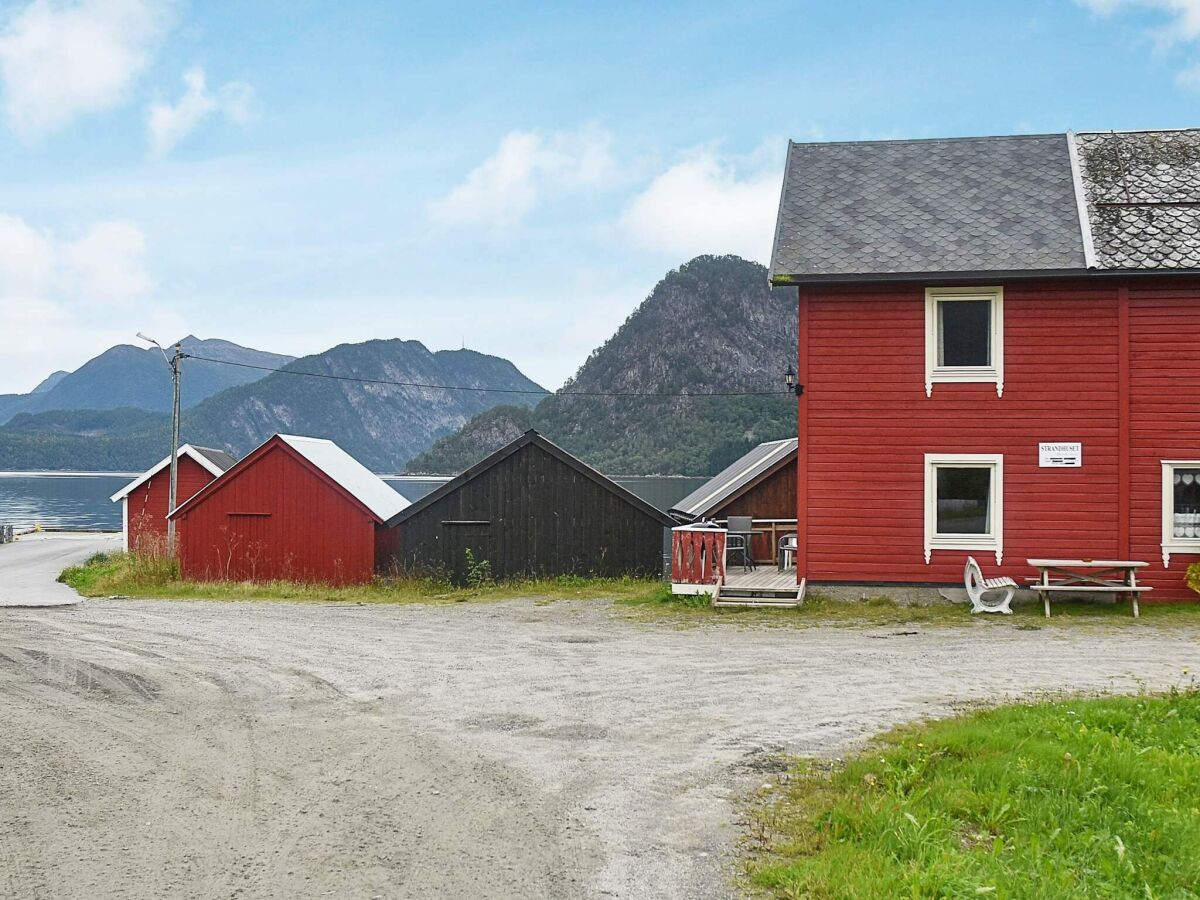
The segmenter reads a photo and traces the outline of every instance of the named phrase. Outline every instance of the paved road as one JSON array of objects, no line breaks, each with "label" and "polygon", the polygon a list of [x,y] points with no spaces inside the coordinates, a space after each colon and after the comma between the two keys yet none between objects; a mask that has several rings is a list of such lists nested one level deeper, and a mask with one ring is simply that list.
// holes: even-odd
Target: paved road
[{"label": "paved road", "polygon": [[951,712],[959,702],[1020,697],[1037,690],[1161,690],[1200,666],[1200,631],[1125,619],[1091,628],[1056,620],[1037,630],[1018,630],[1010,620],[928,629],[770,626],[741,615],[700,625],[640,618],[603,602],[457,604],[438,607],[98,600],[60,611],[7,610],[0,624],[0,896],[52,898],[364,897],[703,898],[728,896],[742,801],[769,777],[778,751],[838,755],[895,723]]},{"label": "paved road", "polygon": [[81,602],[78,594],[67,586],[57,583],[56,579],[63,569],[83,561],[96,552],[104,550],[120,550],[120,535],[75,534],[63,533],[21,535],[14,543],[0,545],[0,607],[35,607],[73,605]]}]

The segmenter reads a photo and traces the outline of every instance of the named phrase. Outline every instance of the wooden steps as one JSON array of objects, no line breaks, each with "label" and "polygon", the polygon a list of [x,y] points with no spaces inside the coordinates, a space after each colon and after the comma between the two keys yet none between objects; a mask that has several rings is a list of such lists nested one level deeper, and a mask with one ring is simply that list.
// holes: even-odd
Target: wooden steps
[{"label": "wooden steps", "polygon": [[729,584],[718,584],[712,598],[712,606],[717,607],[737,607],[786,608],[797,607],[803,602],[806,585],[804,580],[797,586],[789,577],[768,579],[756,578],[740,579],[733,575]]}]

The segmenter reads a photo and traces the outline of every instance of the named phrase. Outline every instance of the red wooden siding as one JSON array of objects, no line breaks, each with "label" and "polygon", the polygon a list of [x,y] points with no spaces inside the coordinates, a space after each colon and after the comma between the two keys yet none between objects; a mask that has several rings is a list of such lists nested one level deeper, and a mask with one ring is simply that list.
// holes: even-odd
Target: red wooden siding
[{"label": "red wooden siding", "polygon": [[[1194,399],[1200,375],[1200,289],[1130,287],[1128,358],[1123,364],[1118,284],[1098,280],[1094,282],[1006,284],[1004,297],[1005,379],[1003,398],[991,384],[934,384],[931,398],[924,391],[924,286],[805,289],[801,296],[801,367],[808,390],[801,405],[801,476],[798,491],[803,538],[798,573],[818,582],[960,583],[966,552],[934,549],[930,565],[924,562],[924,453],[996,453],[1004,455],[1003,572],[1019,577],[1033,573],[1024,561],[1033,556],[1104,558],[1129,554],[1152,563],[1147,579],[1157,590],[1153,599],[1181,598],[1185,557],[1173,557],[1170,572],[1162,571],[1160,544],[1160,459],[1200,457],[1200,422]],[[1082,441],[1084,465],[1078,469],[1039,469],[1038,442]],[[1131,496],[1122,509],[1122,414],[1128,404]],[[998,569],[992,551],[972,551],[989,575]],[[1120,376],[1127,367],[1131,383],[1123,393]],[[1120,528],[1127,515],[1131,531]]]},{"label": "red wooden siding", "polygon": [[1172,553],[1169,568],[1163,569],[1161,549],[1162,484],[1161,461],[1168,459],[1200,460],[1200,284],[1187,288],[1131,288],[1129,304],[1130,338],[1130,536],[1132,557],[1150,562],[1143,579],[1155,587],[1154,600],[1197,598],[1185,586],[1186,567],[1200,556]]},{"label": "red wooden siding", "polygon": [[377,521],[363,506],[282,441],[269,442],[229,472],[212,489],[179,515],[180,568],[185,578],[204,580],[287,580],[341,584],[369,582],[374,575]]},{"label": "red wooden siding", "polygon": [[[166,545],[167,522],[170,476],[169,466],[157,473],[127,496],[127,528],[128,550],[138,552],[164,552]],[[178,462],[177,485],[177,503],[181,504],[214,479],[212,474],[188,456],[181,456]]]}]

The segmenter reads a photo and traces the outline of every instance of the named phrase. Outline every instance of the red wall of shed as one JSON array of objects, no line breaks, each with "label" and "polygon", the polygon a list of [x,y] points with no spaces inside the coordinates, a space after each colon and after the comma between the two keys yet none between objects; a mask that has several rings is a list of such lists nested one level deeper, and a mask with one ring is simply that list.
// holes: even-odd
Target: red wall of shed
[{"label": "red wall of shed", "polygon": [[[1200,458],[1200,421],[1193,401],[1200,378],[1196,349],[1200,333],[1200,292],[1196,285],[1165,291],[1134,284],[1129,291],[1129,509],[1121,509],[1121,319],[1118,287],[1114,282],[1006,283],[1004,301],[1005,384],[1002,398],[991,384],[934,384],[931,398],[924,390],[924,286],[805,289],[801,294],[802,366],[807,389],[801,408],[801,477],[798,489],[802,531],[801,574],[816,582],[961,583],[966,551],[933,550],[930,564],[924,562],[924,453],[1002,453],[1004,457],[1004,548],[1001,566],[989,551],[971,551],[990,576],[998,570],[1016,577],[1035,574],[1026,564],[1027,557],[1118,558],[1124,549],[1151,564],[1144,579],[1156,588],[1153,600],[1192,598],[1182,584],[1188,558],[1176,556],[1165,571],[1159,550],[1161,458]],[[1082,441],[1083,467],[1076,469],[1043,469],[1038,466],[1038,443],[1044,441]]]},{"label": "red wall of shed", "polygon": [[185,578],[201,580],[286,580],[339,584],[366,583],[374,576],[376,520],[359,504],[282,443],[269,445],[223,478],[221,483],[179,516],[180,570]]},{"label": "red wall of shed", "polygon": [[[166,517],[168,511],[170,471],[167,466],[127,496],[127,531],[128,547],[129,551],[154,552],[164,552],[166,545],[167,522]],[[181,504],[213,480],[214,476],[188,456],[181,456],[178,463],[177,488],[177,502]]]}]

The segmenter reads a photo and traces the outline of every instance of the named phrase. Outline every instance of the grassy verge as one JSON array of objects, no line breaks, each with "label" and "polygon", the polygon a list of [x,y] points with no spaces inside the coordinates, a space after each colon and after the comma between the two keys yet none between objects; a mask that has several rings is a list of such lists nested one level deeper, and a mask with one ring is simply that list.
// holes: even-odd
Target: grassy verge
[{"label": "grassy verge", "polygon": [[952,897],[1116,897],[1179,898],[1200,896],[1200,694],[1186,673],[1190,686],[1165,696],[1066,700],[1000,708],[891,732],[876,747],[841,766],[799,761],[777,789],[764,791],[752,815],[747,868],[751,884],[768,895],[786,898]]},{"label": "grassy verge", "polygon": [[431,603],[528,597],[563,599],[604,597],[646,602],[670,589],[659,580],[627,578],[615,579],[572,577],[522,580],[464,588],[431,578],[377,578],[372,584],[341,587],[293,582],[198,582],[181,580],[176,562],[162,557],[127,553],[109,554],[99,553],[81,565],[65,569],[57,579],[87,597],[123,596],[162,599],[267,600],[378,603]]},{"label": "grassy verge", "polygon": [[[802,606],[794,608],[759,609],[731,607],[713,608],[707,595],[672,595],[668,587],[662,591],[618,598],[618,602],[638,610],[683,621],[701,621],[712,618],[783,623],[860,626],[865,625],[954,625],[975,624],[1029,629],[1059,624],[1090,623],[1124,625],[1136,625],[1127,602],[1112,604],[1062,601],[1054,605],[1052,618],[1045,619],[1041,603],[1018,604],[1011,616],[971,614],[969,604],[902,605],[885,596],[854,602],[833,600],[811,592]],[[1140,622],[1200,624],[1200,603],[1142,604]]]}]

